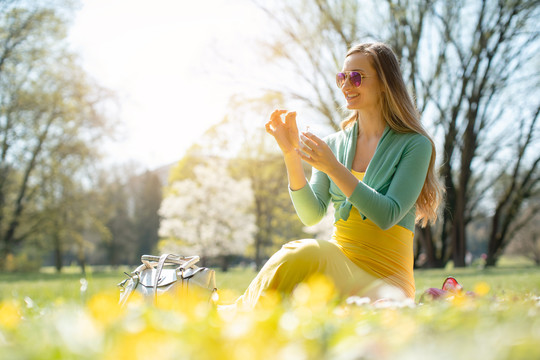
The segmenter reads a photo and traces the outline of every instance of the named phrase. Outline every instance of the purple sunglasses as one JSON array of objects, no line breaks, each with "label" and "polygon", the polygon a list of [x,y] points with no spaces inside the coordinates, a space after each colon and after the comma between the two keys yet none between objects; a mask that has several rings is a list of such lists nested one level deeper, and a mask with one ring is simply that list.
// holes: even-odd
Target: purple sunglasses
[{"label": "purple sunglasses", "polygon": [[362,82],[362,79],[367,77],[363,75],[356,71],[352,71],[350,72],[341,72],[337,73],[336,78],[336,83],[339,88],[342,88],[344,84],[347,80],[347,78],[349,78],[352,85],[356,87],[360,86]]}]

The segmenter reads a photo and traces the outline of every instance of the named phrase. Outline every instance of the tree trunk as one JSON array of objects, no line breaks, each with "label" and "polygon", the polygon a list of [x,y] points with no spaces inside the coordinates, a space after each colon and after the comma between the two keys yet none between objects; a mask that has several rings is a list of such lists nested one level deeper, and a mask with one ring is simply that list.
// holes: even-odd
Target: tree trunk
[{"label": "tree trunk", "polygon": [[63,251],[61,243],[59,236],[55,236],[53,242],[54,240],[54,249],[55,263],[55,267],[58,273],[60,273],[63,267]]},{"label": "tree trunk", "polygon": [[[477,135],[476,131],[477,107],[472,106],[467,115],[467,126],[463,135],[463,147],[461,155],[461,161],[459,179],[454,215],[452,238],[453,256],[454,266],[459,267],[466,267],[465,256],[467,251],[466,244],[466,236],[468,193],[470,180],[472,175],[472,162],[475,156],[477,145]],[[473,101],[476,105],[479,101]]]},{"label": "tree trunk", "polygon": [[12,219],[8,227],[3,239],[6,245],[6,248],[9,249],[19,241],[15,236],[15,233],[19,226],[21,217],[24,211],[30,184],[30,175],[35,168],[38,157],[42,150],[43,145],[47,137],[50,128],[56,116],[50,116],[43,131],[40,135],[37,143],[32,152],[32,156],[25,170],[24,174],[14,206],[14,210]]},{"label": "tree trunk", "polygon": [[256,269],[259,270],[262,266],[262,240],[260,231],[256,234],[255,239],[255,261]]},{"label": "tree trunk", "polygon": [[81,269],[81,274],[84,276],[86,276],[86,260],[84,252],[84,248],[82,244],[79,244],[78,249],[77,259],[80,267]]},{"label": "tree trunk", "polygon": [[448,259],[448,244],[452,234],[454,216],[456,205],[456,189],[453,177],[452,161],[454,156],[454,152],[456,148],[456,143],[457,131],[456,126],[457,110],[453,109],[451,119],[448,125],[448,129],[445,136],[443,154],[443,164],[441,165],[440,174],[443,180],[446,191],[446,196],[443,210],[442,229],[440,237],[441,246],[438,260],[442,268],[445,265]]},{"label": "tree trunk", "polygon": [[222,264],[221,268],[223,272],[227,272],[229,268],[230,265],[231,255],[225,255],[223,256],[222,257]]},{"label": "tree trunk", "polygon": [[[528,169],[522,170],[522,161],[525,157],[527,148],[534,142],[534,135],[536,126],[536,122],[539,118],[540,112],[539,106],[529,126],[529,131],[525,133],[523,143],[518,142],[518,150],[516,154],[517,160],[513,168],[511,181],[498,201],[495,212],[492,218],[492,225],[488,245],[488,250],[486,266],[495,266],[499,258],[510,241],[512,234],[510,230],[515,221],[524,202],[535,194],[534,190],[540,179],[536,174],[537,167],[540,162],[540,156],[535,159]],[[522,225],[533,218],[534,212],[532,213]],[[520,180],[520,173],[524,176]]]},{"label": "tree trunk", "polygon": [[421,267],[430,268],[438,268],[442,267],[442,263],[438,257],[437,258],[436,249],[434,243],[433,233],[431,227],[427,227],[423,228],[417,227],[416,231],[418,235],[419,240],[426,256],[425,262]]},{"label": "tree trunk", "polygon": [[454,266],[457,267],[465,267],[466,242],[465,235],[465,214],[464,203],[459,199],[456,205],[456,210],[454,213],[455,218],[454,218],[452,230],[452,250]]},{"label": "tree trunk", "polygon": [[0,257],[0,270],[6,270],[6,266],[9,259],[13,257],[13,252],[9,243],[5,241],[5,243],[1,250]]}]

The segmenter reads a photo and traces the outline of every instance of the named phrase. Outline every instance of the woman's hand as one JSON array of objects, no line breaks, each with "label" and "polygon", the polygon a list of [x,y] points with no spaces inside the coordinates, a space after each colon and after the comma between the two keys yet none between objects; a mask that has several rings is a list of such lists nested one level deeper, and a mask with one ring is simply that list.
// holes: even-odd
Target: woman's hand
[{"label": "woman's hand", "polygon": [[329,175],[331,175],[332,170],[336,169],[340,164],[328,145],[321,139],[315,135],[309,132],[302,132],[300,139],[300,147],[297,151],[302,159],[313,167]]},{"label": "woman's hand", "polygon": [[[271,115],[269,121],[265,124],[266,132],[274,137],[284,155],[295,154],[299,144],[299,140],[298,138],[299,134],[296,122],[296,112],[287,112],[287,110],[275,110]],[[286,113],[284,120],[282,115]]]}]

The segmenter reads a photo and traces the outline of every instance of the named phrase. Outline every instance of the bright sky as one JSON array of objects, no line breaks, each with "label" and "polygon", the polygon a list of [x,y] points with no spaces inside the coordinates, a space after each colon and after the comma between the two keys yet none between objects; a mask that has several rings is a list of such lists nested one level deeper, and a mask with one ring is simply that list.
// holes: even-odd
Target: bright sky
[{"label": "bright sky", "polygon": [[[226,116],[226,105],[230,96],[245,86],[219,74],[233,71],[244,66],[253,66],[256,62],[248,42],[264,31],[265,16],[248,0],[82,0],[83,7],[78,13],[71,30],[70,39],[74,50],[82,56],[84,68],[102,85],[114,91],[118,96],[121,107],[120,117],[124,128],[123,140],[106,147],[112,162],[117,163],[133,160],[151,169],[177,161],[183,156],[184,152],[207,127]],[[228,58],[233,66],[228,70],[222,58]]]}]

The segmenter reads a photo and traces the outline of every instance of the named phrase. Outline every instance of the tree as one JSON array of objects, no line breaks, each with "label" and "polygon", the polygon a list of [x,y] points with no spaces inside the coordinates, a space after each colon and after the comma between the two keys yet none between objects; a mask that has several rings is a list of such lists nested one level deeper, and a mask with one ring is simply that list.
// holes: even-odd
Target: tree
[{"label": "tree", "polygon": [[211,257],[221,257],[223,261],[222,270],[227,270],[230,256],[244,253],[256,230],[255,219],[251,212],[253,204],[253,194],[248,180],[235,180],[228,173],[226,169],[226,162],[217,160],[209,160],[205,165],[200,164],[194,167],[194,178],[174,182],[171,186],[171,191],[163,199],[159,212],[162,220],[159,231],[160,237],[165,238],[160,244],[161,252],[172,252],[187,255],[198,254],[204,259]]},{"label": "tree", "polygon": [[242,176],[250,179],[251,186],[254,196],[254,213],[257,229],[253,246],[254,258],[256,268],[260,269],[268,257],[277,250],[276,248],[289,241],[303,236],[302,225],[296,214],[288,192],[288,184],[286,170],[284,164],[283,157],[272,148],[269,148],[265,139],[268,135],[262,132],[255,136],[251,137],[251,142],[245,146],[241,152],[231,165],[235,176]]},{"label": "tree", "polygon": [[[51,168],[48,177],[44,175],[41,187],[44,208],[35,214],[43,225],[41,236],[34,235],[26,241],[35,247],[38,238],[44,239],[42,246],[44,250],[52,250],[54,254],[54,263],[58,272],[62,271],[64,258],[67,254],[73,253],[81,268],[82,273],[85,273],[88,254],[94,250],[96,244],[91,239],[96,237],[100,239],[110,239],[111,234],[106,225],[108,214],[105,199],[99,188],[91,187],[85,188],[75,179],[70,177],[57,167]],[[67,159],[60,166],[70,168],[73,164],[69,166]]]},{"label": "tree", "polygon": [[[494,213],[491,217],[492,221],[491,232],[489,238],[486,266],[495,266],[497,261],[516,233],[524,227],[540,212],[540,205],[536,204],[527,207],[527,216],[520,216],[520,211],[530,198],[538,197],[540,190],[540,175],[538,169],[538,165],[540,161],[540,154],[537,146],[535,154],[530,151],[534,145],[536,124],[540,116],[540,106],[528,125],[523,118],[521,124],[513,158],[514,165],[503,169],[499,178],[504,185],[497,200]],[[530,234],[533,238],[538,235]]]},{"label": "tree", "polygon": [[[486,200],[485,195],[496,179],[501,170],[492,170],[500,161],[501,146],[517,141],[510,134],[516,134],[503,120],[514,118],[515,106],[523,106],[516,101],[512,105],[508,101],[529,86],[526,66],[531,56],[529,52],[538,47],[538,33],[528,31],[537,17],[538,8],[533,1],[517,1],[501,2],[479,1],[473,4],[451,3],[441,13],[441,33],[448,42],[445,65],[446,69],[438,79],[457,91],[451,92],[441,86],[433,98],[444,125],[445,133],[443,175],[446,181],[448,194],[447,208],[451,211],[446,215],[444,228],[450,236],[454,265],[465,266],[466,240],[465,229],[478,213],[480,203]],[[466,21],[464,16],[465,12],[472,12],[473,18]],[[455,149],[459,149],[459,156],[454,157]],[[496,128],[503,128],[502,132],[497,133]]]},{"label": "tree", "polygon": [[115,266],[122,264],[132,264],[136,255],[136,237],[135,224],[130,206],[130,201],[132,194],[128,185],[130,177],[133,176],[133,170],[128,166],[124,166],[110,170],[103,174],[103,178],[99,185],[99,190],[103,199],[105,214],[106,212],[106,227],[111,235],[101,238],[100,245],[105,249],[106,255],[106,263]]},{"label": "tree", "polygon": [[157,248],[159,237],[158,233],[160,224],[159,211],[162,199],[162,184],[157,174],[151,171],[147,171],[140,175],[134,178],[131,182],[134,212],[133,215],[136,244],[138,244],[136,257],[139,258],[144,254],[152,254]]},{"label": "tree", "polygon": [[524,225],[517,230],[516,230],[513,241],[505,248],[505,254],[518,255],[523,256],[533,261],[538,266],[540,266],[540,229],[537,224],[540,219],[540,214],[539,207],[540,204],[536,203],[537,204],[528,204],[523,212],[521,221],[526,220],[525,224],[519,222]]},{"label": "tree", "polygon": [[99,170],[96,181],[91,187],[93,195],[91,203],[80,203],[86,208],[90,208],[100,215],[102,232],[90,234],[88,230],[85,232],[86,242],[94,248],[89,257],[89,261],[96,264],[107,264],[115,266],[122,264],[138,264],[142,254],[151,254],[157,250],[159,222],[158,212],[161,201],[161,193],[162,183],[155,171],[141,170],[136,163],[128,163],[106,167]]},{"label": "tree", "polygon": [[[91,81],[77,63],[77,59],[68,49],[65,41],[67,20],[57,10],[36,4],[17,2],[3,2],[0,17],[0,250],[0,259],[5,259],[29,239],[41,237],[45,229],[56,233],[60,230],[51,225],[65,223],[57,218],[54,222],[51,216],[66,216],[60,212],[44,213],[50,208],[60,209],[66,190],[86,192],[85,184],[88,174],[84,170],[98,158],[97,146],[109,129],[109,123],[102,107],[110,95]],[[75,207],[73,216],[88,224],[80,208]],[[59,185],[42,187],[46,183],[52,184],[57,181]],[[54,193],[44,193],[45,188]]]}]

